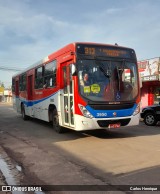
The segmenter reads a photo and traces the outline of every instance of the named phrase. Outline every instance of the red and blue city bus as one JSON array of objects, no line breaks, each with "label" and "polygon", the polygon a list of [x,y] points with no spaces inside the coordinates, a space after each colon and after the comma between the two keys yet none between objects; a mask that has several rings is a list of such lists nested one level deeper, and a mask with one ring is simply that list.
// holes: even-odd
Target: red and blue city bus
[{"label": "red and blue city bus", "polygon": [[[12,80],[13,96],[13,105],[17,112],[21,113],[24,120],[25,120],[31,117],[43,120],[48,122],[52,122],[55,130],[60,133],[64,131],[65,128],[69,128],[78,131],[98,129],[116,128],[126,126],[139,125],[140,99],[139,79],[136,55],[134,50],[129,48],[123,47],[116,45],[112,45],[92,43],[82,43],[78,42],[70,44],[59,50],[49,55],[42,60],[31,66],[25,70],[13,76]],[[85,76],[87,76],[88,82],[86,85],[84,81]]]}]

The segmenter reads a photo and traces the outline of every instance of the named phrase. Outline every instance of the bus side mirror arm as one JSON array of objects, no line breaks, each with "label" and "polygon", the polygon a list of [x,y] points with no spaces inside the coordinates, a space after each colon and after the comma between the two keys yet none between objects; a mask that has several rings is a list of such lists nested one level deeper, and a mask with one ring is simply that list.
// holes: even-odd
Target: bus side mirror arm
[{"label": "bus side mirror arm", "polygon": [[139,74],[139,85],[141,89],[142,87],[142,78],[140,72]]}]

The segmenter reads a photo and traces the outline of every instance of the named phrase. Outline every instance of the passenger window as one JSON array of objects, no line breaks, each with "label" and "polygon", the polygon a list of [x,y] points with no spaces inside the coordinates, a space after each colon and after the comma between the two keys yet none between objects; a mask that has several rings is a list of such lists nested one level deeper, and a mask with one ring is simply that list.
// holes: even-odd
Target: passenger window
[{"label": "passenger window", "polygon": [[36,89],[43,88],[43,71],[44,73],[43,68],[42,66],[38,68],[35,70],[35,87]]},{"label": "passenger window", "polygon": [[44,76],[44,84],[46,88],[49,87],[55,87],[56,83],[56,72],[57,74],[56,60],[53,61],[45,65]]},{"label": "passenger window", "polygon": [[26,89],[26,74],[24,74],[20,76],[19,87],[20,92],[21,91],[25,91]]}]

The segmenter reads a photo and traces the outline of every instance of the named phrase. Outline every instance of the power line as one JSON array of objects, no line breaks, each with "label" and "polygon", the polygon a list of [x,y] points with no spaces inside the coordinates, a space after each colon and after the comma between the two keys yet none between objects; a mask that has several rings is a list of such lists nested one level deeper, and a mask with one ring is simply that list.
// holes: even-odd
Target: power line
[{"label": "power line", "polygon": [[11,82],[2,81],[0,79],[0,84],[3,83],[13,83],[10,81]]},{"label": "power line", "polygon": [[0,66],[0,70],[7,71],[14,71],[19,72],[17,71],[21,71],[24,70],[19,68],[13,67],[8,67]]}]

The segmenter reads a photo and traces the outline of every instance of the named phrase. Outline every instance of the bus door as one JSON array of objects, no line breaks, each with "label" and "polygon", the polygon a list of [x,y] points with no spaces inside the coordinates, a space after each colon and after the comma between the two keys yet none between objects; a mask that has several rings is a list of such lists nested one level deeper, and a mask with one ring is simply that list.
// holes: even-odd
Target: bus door
[{"label": "bus door", "polygon": [[32,86],[33,80],[33,75],[29,75],[31,76],[28,76],[28,85],[27,89],[28,93],[28,100],[32,100],[33,98],[33,84]]},{"label": "bus door", "polygon": [[29,108],[26,109],[26,113],[31,116],[35,115],[34,114],[33,105],[32,107],[33,93],[33,75],[29,75],[27,81],[28,79],[27,90],[28,97],[27,101],[29,104],[28,108],[29,106]]},{"label": "bus door", "polygon": [[62,118],[64,118],[63,123],[67,126],[74,127],[74,106],[73,89],[73,83],[71,71],[71,66],[67,65],[69,66],[64,66],[63,69],[63,75],[64,85],[62,97],[62,114],[63,114]]},{"label": "bus door", "polygon": [[18,112],[22,111],[20,109],[20,103],[19,90],[19,82],[20,81],[16,80],[15,87],[15,98],[16,102],[17,112]]}]

